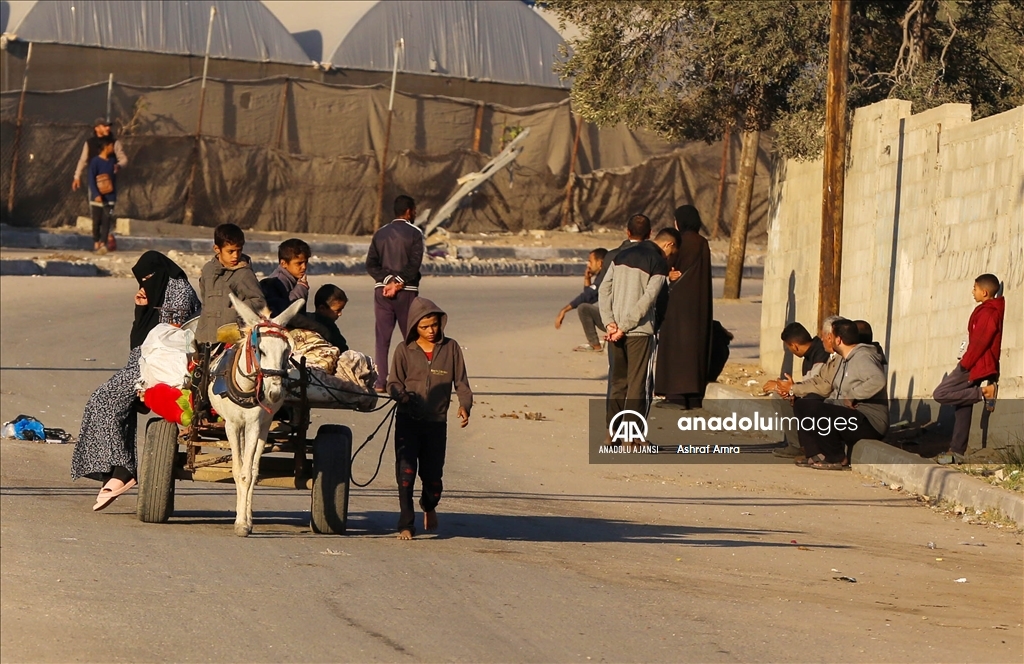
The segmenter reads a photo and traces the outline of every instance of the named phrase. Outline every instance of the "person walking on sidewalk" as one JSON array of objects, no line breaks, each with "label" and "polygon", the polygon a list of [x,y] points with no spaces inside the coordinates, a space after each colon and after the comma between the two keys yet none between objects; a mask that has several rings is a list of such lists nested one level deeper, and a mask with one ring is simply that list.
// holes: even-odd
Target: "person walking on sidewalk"
[{"label": "person walking on sidewalk", "polygon": [[421,230],[413,224],[416,217],[415,201],[410,196],[400,195],[395,199],[394,206],[395,219],[376,232],[371,241],[366,261],[366,271],[375,280],[374,297],[375,325],[375,359],[378,369],[378,379],[374,389],[381,393],[385,392],[390,342],[397,322],[403,339],[408,336],[409,307],[418,294],[421,276],[420,270],[425,249],[425,239]]},{"label": "person walking on sidewalk", "polygon": [[956,366],[933,391],[933,399],[940,404],[955,406],[955,419],[949,452],[939,458],[939,463],[950,463],[958,457],[966,454],[974,404],[985,398],[990,411],[993,409],[996,396],[1005,302],[1002,297],[995,297],[999,290],[999,280],[993,274],[982,274],[975,281],[972,294],[978,304],[969,318],[967,346],[961,345],[961,356]]},{"label": "person walking on sidewalk", "polygon": [[113,159],[113,140],[108,137],[101,140],[101,149],[99,154],[90,161],[88,171],[88,184],[90,199],[90,207],[93,229],[94,251],[104,255],[107,251],[113,216],[113,210],[117,200],[116,171],[116,164]]},{"label": "person walking on sidewalk", "polygon": [[[77,191],[82,185],[82,177],[87,174],[87,170],[93,158],[97,157],[101,150],[103,142],[107,139],[113,140],[113,154],[115,158],[114,172],[116,173],[128,165],[128,159],[121,143],[112,133],[110,122],[103,118],[98,118],[93,122],[93,134],[84,142],[79,160],[77,164],[72,184],[72,191]],[[113,244],[112,228],[104,240],[109,245]],[[90,194],[90,188],[88,180],[85,184],[86,193]],[[94,201],[94,196],[89,195],[89,202]]]}]

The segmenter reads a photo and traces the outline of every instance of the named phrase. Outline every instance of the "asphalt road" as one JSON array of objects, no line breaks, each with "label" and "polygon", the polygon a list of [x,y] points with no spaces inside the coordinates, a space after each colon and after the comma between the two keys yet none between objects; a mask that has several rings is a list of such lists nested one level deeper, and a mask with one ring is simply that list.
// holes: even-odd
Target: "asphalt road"
[{"label": "asphalt road", "polygon": [[[856,474],[816,472],[769,459],[753,465],[589,466],[585,447],[587,400],[604,395],[604,357],[570,351],[582,340],[574,319],[555,332],[553,315],[579,289],[576,280],[524,278],[431,279],[424,291],[450,313],[449,334],[463,345],[478,404],[468,429],[451,428],[440,534],[400,543],[393,536],[397,505],[388,448],[378,481],[351,497],[350,534],[342,538],[312,535],[308,527],[308,493],[258,488],[254,536],[243,540],[232,535],[233,486],[178,482],[175,517],[165,526],[137,522],[132,492],[100,514],[89,511],[98,486],[86,480],[69,482],[70,446],[0,442],[0,649],[3,661],[866,661],[1021,661],[1023,583],[1021,534],[954,520]],[[6,421],[23,412],[76,433],[85,400],[125,359],[135,285],[127,279],[0,278],[0,418]],[[336,279],[352,298],[341,325],[352,346],[368,351],[372,344],[372,306],[366,278]],[[758,303],[720,305],[716,314],[756,356]],[[377,423],[376,416],[321,411],[316,422],[348,423],[361,441]],[[356,478],[367,479],[376,465],[376,440],[356,463]],[[543,412],[543,422],[499,417],[518,411]]]}]

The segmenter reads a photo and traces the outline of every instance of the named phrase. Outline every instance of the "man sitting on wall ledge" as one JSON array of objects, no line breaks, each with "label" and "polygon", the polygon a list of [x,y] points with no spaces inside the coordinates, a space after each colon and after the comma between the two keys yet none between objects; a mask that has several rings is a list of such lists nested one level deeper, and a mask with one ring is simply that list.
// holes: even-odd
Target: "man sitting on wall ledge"
[{"label": "man sitting on wall ledge", "polygon": [[840,470],[847,466],[855,443],[863,439],[882,439],[889,429],[887,382],[884,358],[873,345],[860,342],[861,336],[855,321],[841,320],[833,324],[835,348],[842,360],[829,398],[823,402],[801,399],[794,404],[794,414],[799,418],[812,418],[813,426],[806,427],[801,423],[799,440],[807,455],[806,464],[812,468],[826,470]]}]

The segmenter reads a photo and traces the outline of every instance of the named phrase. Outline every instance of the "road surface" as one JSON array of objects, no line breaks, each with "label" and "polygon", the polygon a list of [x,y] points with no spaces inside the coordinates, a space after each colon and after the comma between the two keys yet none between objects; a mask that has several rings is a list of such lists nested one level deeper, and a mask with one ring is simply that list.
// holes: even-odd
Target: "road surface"
[{"label": "road surface", "polygon": [[[1,649],[4,661],[764,661],[1021,661],[1024,546],[1019,533],[956,521],[859,475],[800,469],[776,459],[753,465],[588,465],[585,442],[588,399],[604,395],[605,358],[570,350],[584,340],[573,317],[557,332],[553,316],[578,290],[577,280],[529,278],[430,279],[423,291],[450,313],[449,335],[461,342],[478,402],[468,429],[451,427],[440,534],[400,543],[393,535],[397,512],[390,447],[378,481],[352,493],[349,536],[315,536],[308,528],[309,494],[279,489],[257,488],[255,530],[248,540],[232,535],[233,486],[178,482],[175,515],[167,525],[142,524],[135,519],[135,493],[126,494],[101,514],[89,511],[99,486],[87,480],[69,482],[70,446],[0,442]],[[128,279],[3,278],[0,282],[0,417],[7,421],[22,412],[77,433],[82,408],[91,391],[125,360],[135,284]],[[335,278],[352,299],[340,323],[353,348],[372,349],[372,305],[367,278]],[[737,333],[737,353],[756,353],[756,300],[716,308],[716,316]],[[349,423],[361,442],[379,416],[328,412],[315,421]],[[372,475],[378,448],[375,440],[355,464],[357,480]],[[499,417],[521,411],[543,412],[543,421]]]}]

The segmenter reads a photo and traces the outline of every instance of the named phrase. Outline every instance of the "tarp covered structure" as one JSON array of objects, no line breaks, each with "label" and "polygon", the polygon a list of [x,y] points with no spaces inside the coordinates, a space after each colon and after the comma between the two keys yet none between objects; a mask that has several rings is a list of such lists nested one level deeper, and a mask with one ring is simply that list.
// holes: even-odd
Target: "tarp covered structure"
[{"label": "tarp covered structure", "polygon": [[[283,79],[250,82],[209,81],[201,139],[195,139],[200,85],[195,80],[166,88],[113,87],[113,116],[132,163],[121,175],[117,215],[146,220],[182,221],[187,205],[193,208],[195,223],[210,226],[230,220],[246,228],[348,234],[372,231],[387,113],[387,88],[354,88]],[[397,94],[388,163],[386,201],[401,192],[417,197],[420,209],[437,208],[457,189],[457,178],[482,168],[519,130],[532,128],[523,153],[513,166],[484,185],[452,218],[451,229],[463,231],[515,231],[559,226],[577,121],[567,101],[519,108],[434,96]],[[673,207],[693,202],[709,220],[715,209],[722,146],[699,143],[673,145],[651,134],[618,127],[603,130],[587,123],[582,127],[572,197],[573,219],[585,225],[621,226],[630,213],[645,211],[659,226],[670,223]],[[59,226],[86,212],[84,195],[69,192],[72,172],[91,120],[106,103],[105,84],[62,93],[29,93],[26,97],[11,224]],[[0,167],[0,207],[6,216],[19,93],[9,91],[0,96]],[[762,149],[752,209],[751,235],[763,235],[767,206],[767,153]],[[727,181],[725,210],[733,209],[734,183]],[[730,148],[732,165],[739,160],[738,138]],[[479,150],[472,150],[479,126]]]},{"label": "tarp covered structure", "polygon": [[541,87],[569,89],[570,82],[561,80],[553,70],[563,40],[541,17],[519,0],[421,2],[414,0],[377,1],[345,34],[330,59],[332,65],[339,68],[390,72],[394,63],[394,43],[403,38],[406,47],[399,59],[402,72]]},{"label": "tarp covered structure", "polygon": [[191,0],[180,2],[152,0],[115,1],[111,0],[49,0],[35,4],[16,29],[18,39],[25,42],[67,44],[100,48],[157,53],[201,56],[205,55],[211,8],[216,10],[210,42],[210,56],[214,58],[307,65],[310,59],[280,21],[259,1]]}]

